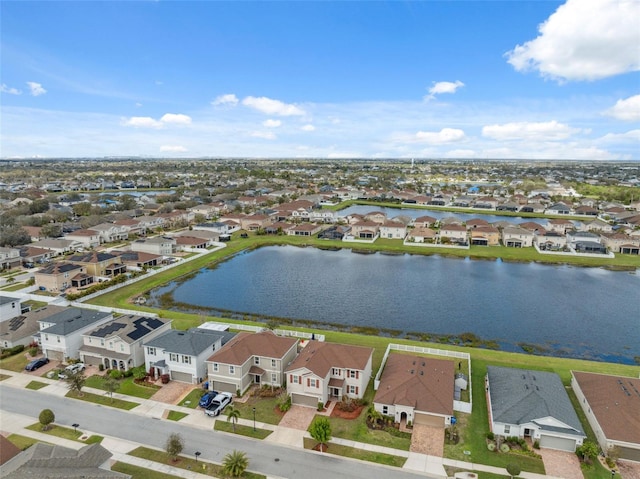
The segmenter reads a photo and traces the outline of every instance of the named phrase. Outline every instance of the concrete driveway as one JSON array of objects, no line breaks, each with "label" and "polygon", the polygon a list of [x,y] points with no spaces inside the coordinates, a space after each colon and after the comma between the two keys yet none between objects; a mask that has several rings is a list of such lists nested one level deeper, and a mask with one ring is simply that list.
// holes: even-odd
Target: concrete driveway
[{"label": "concrete driveway", "polygon": [[439,427],[430,426],[421,424],[415,424],[413,427],[410,450],[412,452],[424,454],[432,456],[443,457],[444,451],[444,429]]},{"label": "concrete driveway", "polygon": [[537,451],[542,457],[545,469],[546,475],[550,476],[559,477],[565,479],[583,479],[584,477],[581,470],[578,456],[574,453],[550,449],[542,448]]}]

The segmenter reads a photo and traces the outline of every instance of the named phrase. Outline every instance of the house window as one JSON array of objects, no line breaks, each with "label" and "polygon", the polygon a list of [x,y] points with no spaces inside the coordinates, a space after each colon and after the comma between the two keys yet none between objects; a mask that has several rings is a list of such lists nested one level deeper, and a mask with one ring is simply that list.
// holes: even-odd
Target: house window
[{"label": "house window", "polygon": [[316,386],[316,379],[310,379],[309,383],[309,387],[311,387],[315,388]]},{"label": "house window", "polygon": [[350,370],[349,373],[349,377],[352,378],[357,378],[357,371],[353,370]]},{"label": "house window", "polygon": [[182,355],[182,362],[186,364],[191,364],[191,356]]},{"label": "house window", "polygon": [[277,384],[277,377],[278,379],[277,373],[271,373],[271,383],[273,384]]},{"label": "house window", "polygon": [[260,363],[260,358],[257,356],[255,356],[254,359],[254,365],[259,365]]},{"label": "house window", "polygon": [[382,410],[382,414],[387,415],[388,413],[388,406],[384,405],[386,406],[383,406]]},{"label": "house window", "polygon": [[124,345],[122,344],[120,344],[120,351],[123,352],[124,352]]},{"label": "house window", "polygon": [[338,368],[332,368],[332,375],[335,376],[341,376],[341,370]]},{"label": "house window", "polygon": [[147,353],[150,355],[156,355],[156,348],[154,347],[148,347],[147,349]]},{"label": "house window", "polygon": [[292,375],[291,378],[293,384],[299,384],[299,377],[295,375]]},{"label": "house window", "polygon": [[170,353],[169,356],[169,360],[173,362],[177,362],[178,360],[178,355],[175,353]]},{"label": "house window", "polygon": [[510,432],[510,425],[505,425],[504,428],[504,434],[509,434]]},{"label": "house window", "polygon": [[271,367],[274,368],[277,366],[276,360],[274,359],[272,359],[271,362]]},{"label": "house window", "polygon": [[213,367],[212,367],[214,372],[218,372],[219,370],[219,364],[217,363],[213,363]]},{"label": "house window", "polygon": [[234,375],[235,373],[235,367],[233,366],[229,366],[229,374]]},{"label": "house window", "polygon": [[60,336],[57,336],[57,342],[60,343]]},{"label": "house window", "polygon": [[349,385],[348,388],[349,395],[350,394],[357,394],[357,387],[353,385]]},{"label": "house window", "polygon": [[103,346],[105,345],[104,339],[101,339],[100,341],[100,345]]},{"label": "house window", "polygon": [[49,339],[47,334],[45,334],[45,341],[48,341]]}]

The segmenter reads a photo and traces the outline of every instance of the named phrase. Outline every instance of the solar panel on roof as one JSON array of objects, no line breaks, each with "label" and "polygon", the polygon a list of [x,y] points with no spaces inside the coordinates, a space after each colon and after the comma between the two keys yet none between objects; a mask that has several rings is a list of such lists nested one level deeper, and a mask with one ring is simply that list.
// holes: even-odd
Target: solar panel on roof
[{"label": "solar panel on roof", "polygon": [[24,324],[25,318],[24,316],[17,316],[19,317],[12,318],[9,322],[9,330],[11,331],[15,331],[17,330]]},{"label": "solar panel on roof", "polygon": [[92,335],[99,337],[104,337],[113,333],[127,326],[122,323],[114,322],[103,327],[95,331]]}]

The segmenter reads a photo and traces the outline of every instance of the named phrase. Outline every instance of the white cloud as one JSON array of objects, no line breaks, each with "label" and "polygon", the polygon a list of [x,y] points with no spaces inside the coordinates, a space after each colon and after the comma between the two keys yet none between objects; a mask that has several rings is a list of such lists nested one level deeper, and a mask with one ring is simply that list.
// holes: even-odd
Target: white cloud
[{"label": "white cloud", "polygon": [[299,128],[303,131],[312,132],[310,131],[315,131],[315,126],[311,124],[306,124]]},{"label": "white cloud", "polygon": [[143,106],[143,104],[139,102],[136,102],[135,105],[136,108],[139,108]]},{"label": "white cloud", "polygon": [[506,54],[509,63],[518,71],[538,70],[542,76],[560,81],[571,80],[596,80],[628,72],[640,70],[640,43],[638,39],[640,4],[637,0],[567,0],[538,28],[540,35],[536,38],[517,46]]},{"label": "white cloud", "polygon": [[45,94],[48,90],[44,89],[40,83],[32,82],[26,82],[30,90],[30,94],[33,96],[39,96]]},{"label": "white cloud", "polygon": [[423,100],[428,101],[434,99],[436,95],[447,93],[448,94],[452,94],[456,92],[456,90],[464,86],[464,83],[458,80],[454,82],[443,81],[441,82],[433,82],[433,86],[428,89],[429,95],[425,96]]},{"label": "white cloud", "polygon": [[614,106],[608,110],[603,113],[605,114],[619,120],[630,121],[640,121],[640,95],[636,95],[625,99],[618,100]]},{"label": "white cloud", "polygon": [[160,128],[163,126],[161,122],[154,119],[150,117],[133,117],[122,120],[121,124],[125,126],[130,126],[138,128]]},{"label": "white cloud", "polygon": [[487,125],[482,128],[482,136],[501,141],[516,140],[556,141],[566,139],[582,130],[570,127],[554,120],[547,122],[517,122],[502,124]]},{"label": "white cloud", "polygon": [[187,152],[188,150],[184,146],[178,145],[164,145],[160,147],[160,152],[170,152],[174,153]]},{"label": "white cloud", "polygon": [[183,114],[177,114],[167,113],[160,118],[160,120],[156,120],[150,117],[135,117],[125,118],[120,121],[123,126],[131,126],[137,128],[152,128],[159,129],[169,125],[190,125],[192,121],[191,117]]},{"label": "white cloud", "polygon": [[282,124],[282,122],[280,120],[268,119],[263,122],[263,126],[270,128],[276,128],[281,126]]},{"label": "white cloud", "polygon": [[598,141],[609,143],[630,142],[640,142],[640,128],[635,130],[631,130],[627,132],[623,133],[609,133],[598,139]]},{"label": "white cloud", "polygon": [[235,94],[225,94],[217,97],[210,103],[214,106],[236,106],[239,101]]},{"label": "white cloud", "polygon": [[15,95],[20,95],[22,92],[16,88],[10,87],[3,83],[0,87],[0,92]]},{"label": "white cloud", "polygon": [[450,128],[444,128],[439,131],[418,131],[414,137],[414,141],[435,145],[458,142],[465,139],[465,134],[463,130]]},{"label": "white cloud", "polygon": [[250,136],[258,138],[270,140],[274,140],[278,138],[276,136],[273,132],[269,131],[255,131],[250,133]]},{"label": "white cloud", "polygon": [[283,116],[298,116],[305,115],[305,111],[295,105],[283,103],[283,102],[265,97],[254,97],[250,96],[242,99],[242,104],[246,106],[257,110],[265,114]]},{"label": "white cloud", "polygon": [[167,113],[161,117],[160,120],[163,124],[189,125],[192,121],[191,117],[187,116],[188,115],[180,114]]}]

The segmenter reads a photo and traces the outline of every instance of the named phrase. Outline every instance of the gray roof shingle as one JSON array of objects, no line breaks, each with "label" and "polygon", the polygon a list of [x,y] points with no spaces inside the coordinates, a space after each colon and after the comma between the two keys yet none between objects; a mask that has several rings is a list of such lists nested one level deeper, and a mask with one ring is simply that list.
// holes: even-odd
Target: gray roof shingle
[{"label": "gray roof shingle", "polygon": [[218,340],[222,339],[223,345],[229,337],[229,333],[214,332],[198,328],[192,328],[186,331],[172,329],[144,344],[144,346],[154,347],[163,349],[169,352],[186,355],[197,356],[204,351],[212,347]]},{"label": "gray roof shingle", "polygon": [[42,333],[55,334],[63,336],[84,328],[111,316],[111,313],[106,313],[98,311],[71,307],[42,320],[48,323],[56,323],[40,332]]}]

